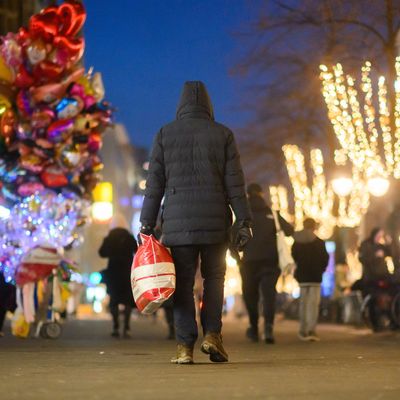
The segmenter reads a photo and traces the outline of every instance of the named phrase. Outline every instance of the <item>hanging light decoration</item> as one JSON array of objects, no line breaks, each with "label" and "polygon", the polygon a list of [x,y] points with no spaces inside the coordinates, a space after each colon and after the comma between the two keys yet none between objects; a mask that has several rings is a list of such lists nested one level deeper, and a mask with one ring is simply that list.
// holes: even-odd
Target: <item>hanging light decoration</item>
[{"label": "hanging light decoration", "polygon": [[356,80],[350,75],[345,76],[342,65],[338,64],[329,69],[325,64],[320,66],[320,77],[322,81],[322,91],[328,110],[328,115],[341,148],[335,155],[335,162],[343,164],[349,159],[365,181],[379,176],[382,180],[386,180],[390,176],[400,180],[400,56],[396,60],[396,68],[397,78],[395,82],[395,129],[391,128],[386,79],[380,75],[377,84],[378,91],[374,94],[372,81],[370,77],[371,69],[371,63],[367,61],[361,69],[360,93],[356,87]]},{"label": "hanging light decoration", "polygon": [[[353,179],[341,177],[350,181],[338,180],[342,184],[337,192],[333,187],[333,182],[328,183],[324,173],[324,162],[321,150],[313,149],[310,154],[312,177],[308,179],[306,169],[304,155],[296,145],[285,145],[283,149],[287,168],[294,196],[294,211],[292,216],[289,211],[287,190],[282,186],[270,186],[270,193],[272,208],[280,210],[281,214],[290,221],[293,221],[296,229],[302,229],[304,219],[310,217],[316,220],[319,224],[318,234],[325,239],[329,238],[332,234],[335,226],[354,227],[359,225],[362,217],[369,207],[369,194],[366,186],[357,170],[353,169]],[[335,193],[337,194],[339,203],[337,213],[335,213]],[[309,187],[308,183],[309,179],[313,183]]]}]

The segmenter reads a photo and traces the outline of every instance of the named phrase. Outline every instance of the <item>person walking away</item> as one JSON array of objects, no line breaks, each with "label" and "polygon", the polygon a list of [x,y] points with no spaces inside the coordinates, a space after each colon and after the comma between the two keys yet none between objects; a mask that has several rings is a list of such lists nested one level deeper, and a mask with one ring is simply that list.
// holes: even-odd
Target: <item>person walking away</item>
[{"label": "person walking away", "polygon": [[104,239],[99,251],[99,257],[108,258],[108,264],[106,269],[102,271],[103,282],[106,284],[108,293],[110,297],[109,309],[113,319],[113,327],[112,336],[117,338],[120,337],[119,326],[119,304],[124,305],[124,318],[123,337],[130,338],[130,322],[131,312],[134,305],[130,279],[133,256],[137,249],[137,243],[133,235],[127,229],[120,227],[110,229],[108,236]]},{"label": "person walking away", "polygon": [[16,290],[15,286],[10,283],[7,283],[5,279],[4,274],[0,271],[0,338],[4,336],[3,327],[5,321],[6,315],[8,311],[14,312],[17,306],[16,303]]},{"label": "person walking away", "polygon": [[228,362],[228,356],[223,346],[221,334],[224,280],[226,267],[225,261],[232,218],[230,208],[233,208],[239,228],[235,240],[237,247],[241,248],[251,236],[250,223],[251,219],[244,187],[244,179],[238,152],[232,132],[225,126],[215,122],[211,102],[204,84],[199,81],[190,81],[185,83],[178,107],[175,121],[161,128],[155,138],[151,154],[144,201],[140,219],[142,224],[141,233],[152,235],[162,199],[165,195],[162,210],[162,243],[170,247],[176,270],[176,289],[174,295],[174,315],[177,345],[177,355],[170,361],[180,364],[193,364],[193,349],[198,336],[198,329],[195,317],[195,307],[193,291],[194,281],[199,258],[204,287],[201,321],[204,337],[200,349],[210,356],[212,362]]},{"label": "person walking away", "polygon": [[[361,280],[363,297],[371,294],[371,299],[368,304],[369,310],[369,314],[373,330],[380,331],[379,314],[376,305],[377,295],[383,291],[391,292],[392,288],[392,276],[388,269],[386,258],[391,256],[390,241],[386,237],[383,229],[377,227],[372,230],[369,237],[361,243],[359,251],[359,259],[362,265],[362,276]],[[395,322],[391,320],[391,325],[396,326]],[[382,288],[386,285],[387,289]]]},{"label": "person walking away", "polygon": [[[276,291],[276,284],[281,272],[279,266],[275,223],[271,208],[267,204],[264,199],[262,189],[259,184],[253,183],[247,187],[248,199],[253,219],[252,229],[253,235],[244,248],[242,260],[239,264],[242,278],[242,286],[243,298],[248,312],[250,325],[246,332],[246,336],[251,340],[255,342],[259,340],[258,328],[259,312],[259,293],[262,293],[264,324],[264,339],[266,344],[272,344],[275,342],[273,330],[275,313]],[[287,236],[293,235],[293,227],[288,223],[278,214],[281,227]]]},{"label": "person walking away", "polygon": [[329,255],[326,249],[324,241],[316,236],[314,232],[316,228],[316,221],[308,217],[304,222],[304,229],[294,234],[294,243],[292,247],[292,256],[297,266],[294,275],[300,286],[300,308],[299,316],[300,322],[299,339],[306,341],[318,341],[320,340],[316,332],[316,326],[318,321],[319,311],[322,276],[328,264],[329,259]]}]

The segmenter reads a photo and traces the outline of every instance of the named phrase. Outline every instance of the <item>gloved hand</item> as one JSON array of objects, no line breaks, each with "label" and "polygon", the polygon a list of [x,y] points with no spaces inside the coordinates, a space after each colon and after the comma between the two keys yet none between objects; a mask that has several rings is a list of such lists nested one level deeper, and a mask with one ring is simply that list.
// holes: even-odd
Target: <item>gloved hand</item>
[{"label": "gloved hand", "polygon": [[238,221],[237,223],[236,234],[234,240],[234,246],[238,252],[243,251],[244,247],[253,236],[252,231],[250,227],[250,223],[247,221]]},{"label": "gloved hand", "polygon": [[143,234],[149,236],[153,235],[154,237],[154,227],[153,227],[149,225],[143,225],[140,230],[140,232],[137,237],[139,245],[142,245],[142,242],[140,234]]}]

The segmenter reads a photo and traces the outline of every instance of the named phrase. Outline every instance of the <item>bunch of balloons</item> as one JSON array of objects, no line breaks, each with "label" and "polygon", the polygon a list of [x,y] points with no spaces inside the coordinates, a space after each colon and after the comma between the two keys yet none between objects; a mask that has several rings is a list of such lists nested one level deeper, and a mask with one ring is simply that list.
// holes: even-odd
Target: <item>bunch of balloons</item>
[{"label": "bunch of balloons", "polygon": [[[47,229],[53,238],[54,224],[57,219],[52,213],[53,207],[60,207],[63,202],[69,205],[67,215],[77,215],[69,222],[82,223],[79,209],[85,204],[81,200],[90,200],[92,191],[98,181],[102,164],[98,154],[102,144],[102,133],[110,125],[112,110],[104,100],[104,88],[100,73],[85,72],[80,62],[84,52],[84,38],[79,34],[87,17],[82,3],[74,0],[68,0],[61,5],[48,7],[31,17],[28,28],[20,28],[17,33],[10,33],[1,38],[0,51],[0,204],[11,209],[10,217],[0,223],[13,225],[14,242],[18,231],[25,236],[31,231],[32,240],[37,232],[42,232],[35,240],[40,241]],[[35,219],[34,230],[26,229],[25,212],[37,195],[46,203],[44,214]],[[6,264],[10,267],[10,257],[6,261],[5,250],[10,246],[1,242],[3,250],[0,260],[0,271]],[[18,249],[17,253],[26,251],[26,246],[15,244]],[[70,230],[60,242],[64,243],[71,234]]]}]

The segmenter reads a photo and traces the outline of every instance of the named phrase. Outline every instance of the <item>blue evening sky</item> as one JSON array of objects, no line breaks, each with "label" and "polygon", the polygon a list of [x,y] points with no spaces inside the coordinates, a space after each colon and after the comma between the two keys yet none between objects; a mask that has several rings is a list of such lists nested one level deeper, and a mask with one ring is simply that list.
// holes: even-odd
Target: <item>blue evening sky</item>
[{"label": "blue evening sky", "polygon": [[141,146],[150,146],[153,136],[161,126],[175,118],[175,111],[182,85],[185,80],[203,80],[207,86],[214,105],[217,120],[234,128],[243,124],[249,116],[239,107],[244,89],[243,82],[237,77],[229,77],[229,69],[239,60],[240,50],[240,41],[232,35],[253,20],[254,3],[246,0],[84,0],[88,14],[85,30],[86,45],[85,60],[86,67],[92,66],[103,74],[107,97],[117,109],[116,121],[125,124],[133,144]]}]

